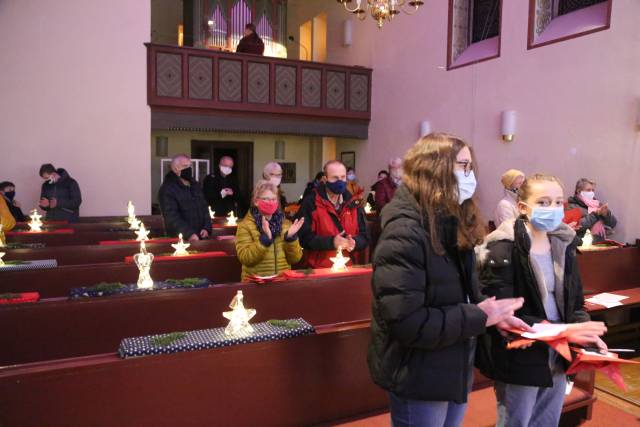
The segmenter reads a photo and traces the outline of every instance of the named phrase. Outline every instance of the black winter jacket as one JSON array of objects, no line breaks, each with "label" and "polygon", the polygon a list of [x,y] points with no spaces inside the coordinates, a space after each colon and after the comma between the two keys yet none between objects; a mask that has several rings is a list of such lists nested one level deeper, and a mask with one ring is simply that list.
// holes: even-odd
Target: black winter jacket
[{"label": "black winter jacket", "polygon": [[165,177],[159,191],[159,200],[165,227],[167,234],[171,236],[176,236],[181,232],[185,240],[189,238],[194,233],[199,235],[201,230],[206,230],[211,234],[212,229],[211,220],[208,212],[208,208],[201,189],[198,183],[192,180],[190,186],[186,186],[176,174],[171,171]]},{"label": "black winter jacket", "polygon": [[[204,195],[208,204],[215,212],[216,217],[222,217],[227,216],[232,210],[237,217],[244,217],[244,213],[238,207],[240,200],[239,190],[234,175],[222,176],[219,172],[216,174],[211,174],[206,176],[203,182],[203,187]],[[220,192],[225,188],[229,188],[233,190],[234,195],[228,195],[223,198]]]},{"label": "black winter jacket", "polygon": [[[524,306],[515,315],[530,325],[547,319],[543,303],[543,291],[546,299],[546,290],[542,281],[536,278],[542,274],[535,272],[530,261],[531,242],[526,226],[526,217],[521,217],[514,221],[507,221],[485,239],[485,244],[477,249],[480,266],[480,278],[482,291],[485,295],[499,298],[524,297]],[[483,373],[493,379],[512,384],[542,387],[552,387],[552,376],[549,365],[549,346],[540,342],[527,349],[519,350],[507,350],[505,340],[495,328],[490,328],[487,337],[491,338],[483,343],[492,357],[479,367]],[[583,309],[584,302],[581,282],[576,259],[576,247],[580,241],[573,230],[564,223],[557,230],[549,233],[554,264],[556,271],[556,303],[564,323],[588,322],[589,316]],[[558,281],[562,281],[562,286],[558,287]]]},{"label": "black winter jacket", "polygon": [[55,171],[60,177],[54,184],[46,181],[42,184],[41,191],[41,198],[56,199],[57,203],[56,208],[41,207],[46,213],[45,219],[50,221],[54,220],[61,221],[76,222],[79,217],[79,208],[82,202],[81,192],[78,184],[75,179],[71,178],[65,169],[60,168]]},{"label": "black winter jacket", "polygon": [[375,383],[399,396],[416,400],[466,402],[470,387],[469,380],[473,364],[473,348],[472,337],[485,333],[486,314],[474,304],[481,299],[475,280],[473,250],[463,251],[457,249],[457,221],[452,216],[438,220],[438,229],[447,254],[437,255],[431,245],[428,233],[427,219],[421,215],[418,203],[405,187],[401,186],[382,212],[382,232],[374,257],[373,294],[371,330],[372,334],[368,356],[369,369]]}]

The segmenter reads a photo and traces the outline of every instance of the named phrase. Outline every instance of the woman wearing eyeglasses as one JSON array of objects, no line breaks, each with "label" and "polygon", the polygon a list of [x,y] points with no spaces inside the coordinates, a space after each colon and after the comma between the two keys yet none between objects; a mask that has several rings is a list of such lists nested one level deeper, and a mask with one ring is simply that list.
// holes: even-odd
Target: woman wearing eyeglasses
[{"label": "woman wearing eyeglasses", "polygon": [[527,327],[512,314],[523,304],[522,299],[482,299],[475,280],[473,247],[484,238],[484,228],[473,197],[476,186],[473,155],[470,147],[459,138],[444,134],[430,134],[419,140],[405,155],[403,184],[398,188],[393,199],[382,212],[382,232],[374,257],[372,320],[371,325],[372,334],[368,357],[370,372],[375,382],[389,392],[392,423],[394,427],[417,426],[452,427],[461,425],[471,387],[477,335],[484,334],[486,328],[498,324],[502,327]]},{"label": "woman wearing eyeglasses", "polygon": [[[576,247],[579,243],[574,230],[562,222],[564,215],[564,192],[560,181],[555,176],[533,175],[525,180],[519,190],[517,207],[519,214],[518,219],[505,222],[495,231],[486,237],[484,245],[478,248],[481,271],[480,278],[485,296],[499,298],[524,297],[524,305],[516,314],[529,324],[545,322],[568,324],[565,334],[570,343],[606,350],[606,345],[599,337],[607,330],[603,322],[589,322],[589,316],[583,309],[583,293],[576,260]],[[546,344],[539,342],[527,348],[508,350],[502,333],[491,329],[490,351],[492,364],[484,367],[483,372],[495,380],[495,389],[498,405],[498,427],[535,426],[558,426],[566,389],[566,361]]]},{"label": "woman wearing eyeglasses", "polygon": [[283,271],[290,269],[292,265],[298,263],[302,256],[302,250],[298,238],[298,232],[304,222],[303,218],[297,220],[293,223],[285,219],[278,200],[278,189],[275,183],[269,181],[261,180],[256,185],[252,200],[252,206],[246,216],[238,225],[236,237],[236,247],[238,259],[242,265],[242,281],[246,281],[249,276],[267,276],[276,275]]}]

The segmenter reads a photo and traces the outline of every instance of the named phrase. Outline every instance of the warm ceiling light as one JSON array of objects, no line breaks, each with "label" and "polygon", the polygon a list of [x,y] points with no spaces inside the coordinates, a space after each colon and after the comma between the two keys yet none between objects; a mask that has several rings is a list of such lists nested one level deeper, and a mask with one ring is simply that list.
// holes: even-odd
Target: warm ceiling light
[{"label": "warm ceiling light", "polygon": [[[391,21],[394,17],[402,11],[403,12],[410,15],[416,12],[425,2],[421,0],[406,1],[408,0],[367,0],[363,6],[363,0],[356,0],[356,4],[355,8],[350,8],[349,5],[354,0],[337,0],[337,2],[343,5],[347,11],[353,13],[361,20],[366,19],[366,12],[369,11],[373,19],[377,22],[377,26],[381,29],[385,21]],[[406,10],[405,6],[409,6],[411,9]]]}]

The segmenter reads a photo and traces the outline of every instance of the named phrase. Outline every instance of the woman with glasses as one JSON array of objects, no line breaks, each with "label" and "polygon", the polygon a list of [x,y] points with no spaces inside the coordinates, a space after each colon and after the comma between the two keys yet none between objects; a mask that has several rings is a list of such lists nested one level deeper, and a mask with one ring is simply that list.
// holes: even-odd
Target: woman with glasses
[{"label": "woman with glasses", "polygon": [[302,256],[302,250],[298,240],[298,232],[304,222],[303,218],[299,219],[292,223],[285,219],[278,200],[278,190],[276,184],[270,181],[261,180],[257,183],[253,194],[251,208],[245,217],[238,225],[236,237],[236,247],[238,259],[242,265],[242,280],[247,281],[249,276],[269,276],[276,275],[291,268],[291,265],[298,263]]},{"label": "woman with glasses", "polygon": [[404,177],[392,200],[382,212],[382,232],[374,257],[372,320],[368,362],[373,381],[389,392],[392,425],[396,427],[415,426],[452,427],[461,425],[471,387],[477,336],[483,334],[488,326],[528,328],[512,314],[524,304],[521,298],[481,299],[475,278],[473,248],[484,238],[484,228],[473,197],[476,186],[473,155],[470,147],[459,138],[444,134],[430,134],[419,140],[407,153],[404,160]]}]

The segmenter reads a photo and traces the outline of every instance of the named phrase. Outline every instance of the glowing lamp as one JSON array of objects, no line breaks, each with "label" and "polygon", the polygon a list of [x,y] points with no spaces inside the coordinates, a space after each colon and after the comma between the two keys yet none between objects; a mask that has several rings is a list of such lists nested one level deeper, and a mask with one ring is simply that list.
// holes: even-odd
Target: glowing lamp
[{"label": "glowing lamp", "polygon": [[3,225],[0,219],[0,248],[5,247],[4,241],[5,239],[3,228]]},{"label": "glowing lamp", "polygon": [[180,233],[178,237],[178,243],[170,245],[175,249],[175,250],[172,256],[182,256],[189,255],[188,251],[186,249],[191,245],[189,244],[184,243],[182,233]]},{"label": "glowing lamp", "polygon": [[351,258],[347,257],[343,257],[342,248],[338,247],[335,257],[330,258],[333,264],[330,271],[337,272],[342,272],[347,271],[347,264]]},{"label": "glowing lamp", "polygon": [[135,207],[131,201],[128,202],[127,210],[128,214],[127,221],[130,225],[135,219]]},{"label": "glowing lamp", "polygon": [[371,214],[373,211],[371,206],[370,203],[367,202],[364,208],[365,213],[367,214]]},{"label": "glowing lamp", "polygon": [[150,232],[150,230],[146,230],[146,229],[143,223],[140,223],[140,227],[136,232],[135,234],[137,235],[136,241],[140,242],[149,240],[148,236]]},{"label": "glowing lamp", "polygon": [[252,333],[254,330],[248,321],[256,315],[256,309],[245,309],[243,302],[243,293],[240,289],[232,300],[229,306],[232,310],[227,312],[222,313],[224,317],[231,320],[225,329],[225,335],[232,336]]},{"label": "glowing lamp", "polygon": [[133,257],[135,263],[139,270],[139,276],[137,282],[137,289],[143,289],[147,290],[153,288],[153,281],[150,275],[150,271],[154,256],[153,254],[147,252],[145,242],[141,240],[140,249],[140,253],[135,254]]},{"label": "glowing lamp", "polygon": [[28,224],[30,228],[30,232],[42,232],[42,228],[41,228],[43,224],[41,220],[42,217],[35,208],[31,212],[30,216],[31,220]]},{"label": "glowing lamp", "polygon": [[592,247],[593,245],[593,237],[591,232],[588,228],[582,240],[582,244],[579,248],[587,249]]},{"label": "glowing lamp", "polygon": [[502,111],[501,122],[501,128],[502,140],[505,142],[512,142],[515,136],[517,123],[516,120],[516,111],[512,110]]},{"label": "glowing lamp", "polygon": [[140,227],[141,221],[134,217],[130,224],[130,230],[138,230]]},{"label": "glowing lamp", "polygon": [[227,217],[226,225],[229,226],[237,226],[237,217],[235,217],[235,215],[233,211],[231,211]]},{"label": "glowing lamp", "polygon": [[6,256],[6,253],[4,252],[0,252],[0,266],[4,266],[5,264],[3,260],[2,259],[5,254]]},{"label": "glowing lamp", "polygon": [[210,206],[208,206],[209,214],[211,219],[213,220],[215,217],[215,210],[214,212]]}]

